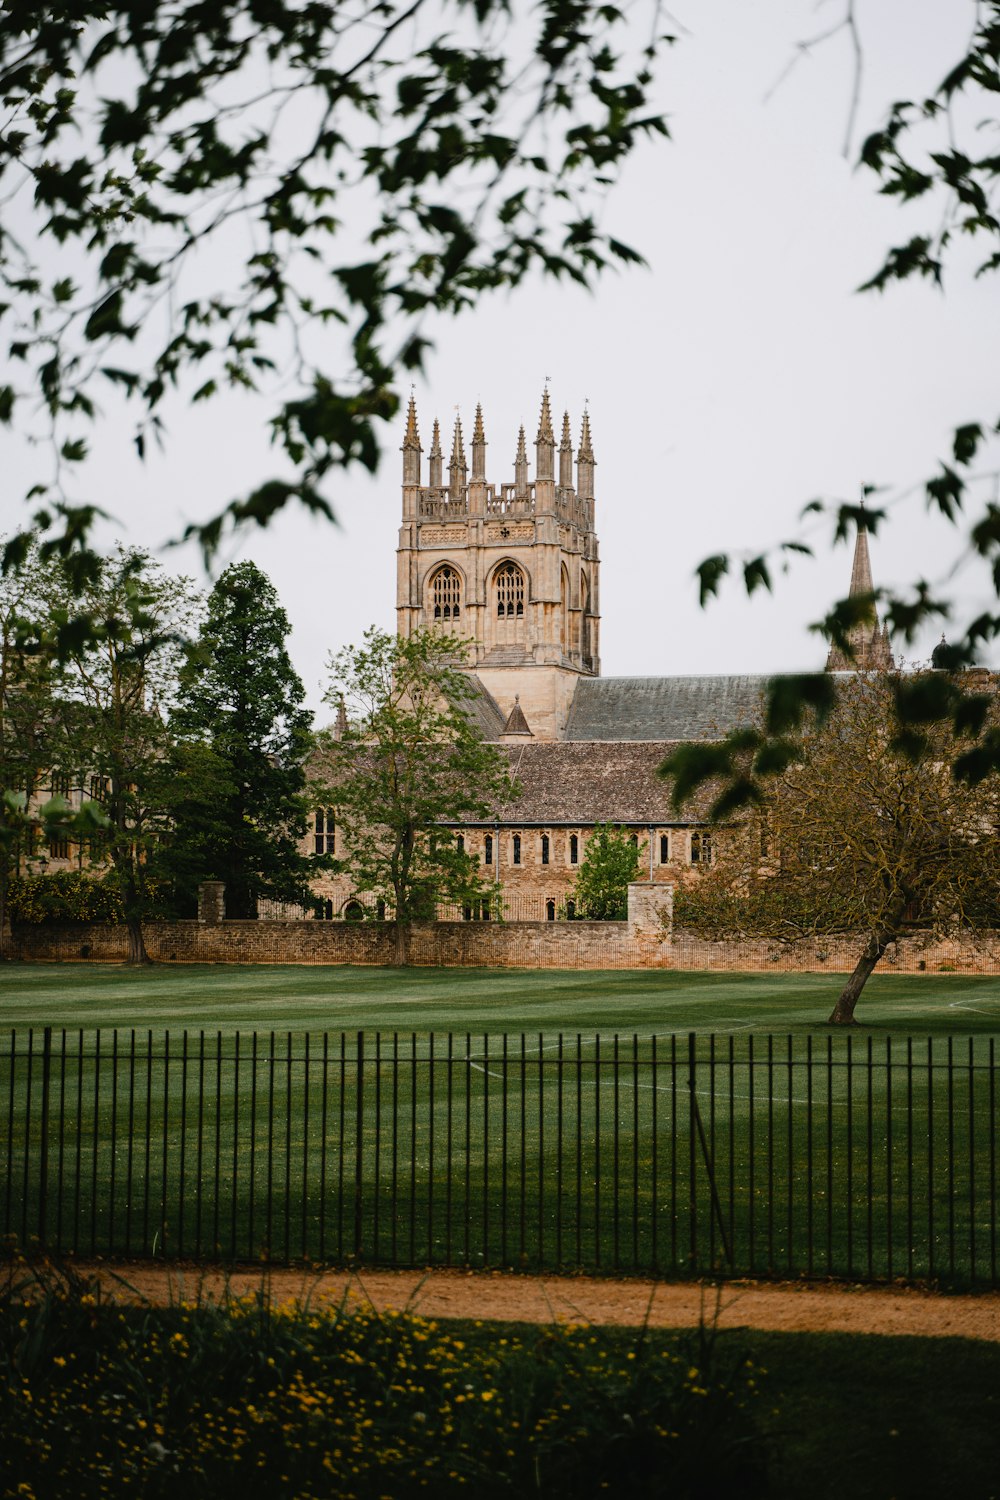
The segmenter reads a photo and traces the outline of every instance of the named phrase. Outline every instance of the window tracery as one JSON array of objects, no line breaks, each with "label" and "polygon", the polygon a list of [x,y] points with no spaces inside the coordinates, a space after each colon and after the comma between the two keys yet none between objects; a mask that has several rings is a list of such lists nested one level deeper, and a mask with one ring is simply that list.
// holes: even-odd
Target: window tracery
[{"label": "window tracery", "polygon": [[519,618],[524,616],[524,573],[514,563],[506,563],[497,571],[496,580],[497,618]]},{"label": "window tracery", "polygon": [[461,580],[456,570],[446,565],[439,568],[432,577],[431,586],[433,620],[438,621],[452,621],[460,618],[461,604]]}]

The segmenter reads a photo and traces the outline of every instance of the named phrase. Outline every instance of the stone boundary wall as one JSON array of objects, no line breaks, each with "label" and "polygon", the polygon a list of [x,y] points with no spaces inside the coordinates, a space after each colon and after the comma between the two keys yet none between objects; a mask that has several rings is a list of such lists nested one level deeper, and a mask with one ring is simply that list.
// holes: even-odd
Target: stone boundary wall
[{"label": "stone boundary wall", "polygon": [[[669,967],[669,943],[647,934],[637,935],[627,922],[580,922],[566,923],[530,922],[507,923],[453,922],[415,924],[411,931],[409,962],[419,966],[580,969]],[[381,966],[395,963],[395,942],[392,924],[369,923],[306,921],[230,921],[210,925],[196,921],[146,924],[143,932],[150,957],[156,962],[247,964],[315,964]],[[124,962],[127,955],[126,931],[120,925],[48,924],[16,924],[5,947],[6,956],[24,961]]]},{"label": "stone boundary wall", "polygon": [[[679,931],[665,939],[634,922],[580,922],[444,922],[415,925],[411,932],[410,963],[420,966],[561,969],[668,969],[692,971],[843,973],[852,970],[860,952],[861,938],[816,939],[785,946],[771,942],[708,942]],[[164,963],[391,965],[395,962],[394,932],[391,924],[307,921],[261,921],[149,923],[144,930],[150,957]],[[16,924],[3,948],[4,956],[29,962],[62,961],[124,962],[127,955],[125,928],[119,925]],[[890,947],[877,972],[1000,973],[1000,935],[976,942],[966,936],[929,943],[917,933]]]},{"label": "stone boundary wall", "polygon": [[[682,971],[779,972],[850,973],[854,968],[863,949],[863,937],[848,935],[808,939],[787,945],[767,940],[711,942],[677,930],[669,944],[669,967]],[[927,934],[915,933],[889,946],[875,973],[961,972],[991,974],[1000,972],[1000,931],[977,938],[962,933],[953,938],[929,940]]]}]

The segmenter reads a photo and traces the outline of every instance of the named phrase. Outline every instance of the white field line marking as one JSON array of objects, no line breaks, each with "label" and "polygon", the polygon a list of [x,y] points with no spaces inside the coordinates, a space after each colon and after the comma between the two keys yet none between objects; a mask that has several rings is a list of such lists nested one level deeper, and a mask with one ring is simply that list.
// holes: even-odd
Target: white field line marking
[{"label": "white field line marking", "polygon": [[[752,1101],[765,1101],[769,1098],[773,1103],[790,1103],[809,1104],[809,1097],[787,1096],[762,1090],[759,1094],[735,1092],[730,1096],[735,1100]],[[642,1083],[636,1085],[630,1079],[619,1077],[618,1086],[621,1091],[631,1089],[671,1093],[676,1092],[670,1083],[658,1085]],[[455,1060],[468,1062],[473,1069],[493,1078],[503,1081],[505,1076],[503,1072],[495,1070],[477,1062],[474,1054],[468,1054],[464,1059],[459,1058]],[[721,1101],[730,1097],[729,1091],[720,1090],[696,1089],[695,1093],[697,1097],[714,1098]],[[676,1093],[687,1095],[689,1091],[684,1084],[679,1084]],[[525,1060],[533,1062],[537,1060],[538,1056],[537,1050],[534,1054],[525,1054]],[[516,1063],[520,1061],[520,1054],[515,1054],[509,1061]],[[608,1080],[605,1087],[613,1087],[613,1080]],[[725,1059],[718,1066],[729,1066]],[[629,1059],[624,1059],[626,1067]]]}]

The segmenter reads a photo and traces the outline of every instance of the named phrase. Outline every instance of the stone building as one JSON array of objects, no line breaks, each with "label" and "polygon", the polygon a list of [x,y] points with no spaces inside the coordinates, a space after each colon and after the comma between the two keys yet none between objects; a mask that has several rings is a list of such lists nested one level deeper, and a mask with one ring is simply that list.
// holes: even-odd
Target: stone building
[{"label": "stone building", "polygon": [[[767,676],[602,677],[600,670],[600,567],[595,515],[595,458],[589,414],[584,411],[575,448],[570,417],[564,413],[557,445],[548,389],[542,396],[531,477],[523,425],[516,439],[512,481],[488,479],[486,421],[476,406],[469,464],[460,418],[456,420],[446,476],[439,424],[434,422],[425,472],[416,403],[410,399],[402,448],[402,514],[397,555],[397,628],[402,635],[436,625],[467,638],[469,670],[476,680],[475,714],[485,738],[505,747],[521,794],[485,821],[459,830],[466,846],[502,889],[506,915],[551,920],[564,912],[593,826],[606,822],[625,828],[637,845],[642,879],[676,885],[712,857],[711,835],[695,812],[676,813],[670,806],[670,787],[655,773],[666,754],[680,742],[713,738],[756,716]],[[360,913],[346,876],[316,882],[326,916]],[[864,666],[892,666],[887,632],[876,621],[858,642]],[[854,594],[872,592],[867,536],[862,528],[857,537],[851,587]],[[334,810],[317,809],[313,842],[319,853],[337,848]],[[833,652],[827,669],[843,669]]]}]

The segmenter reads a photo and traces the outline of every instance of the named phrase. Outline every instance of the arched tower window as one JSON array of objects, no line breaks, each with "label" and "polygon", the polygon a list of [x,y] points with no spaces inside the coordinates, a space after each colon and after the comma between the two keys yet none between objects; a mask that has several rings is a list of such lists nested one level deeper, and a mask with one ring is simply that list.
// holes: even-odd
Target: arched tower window
[{"label": "arched tower window", "polygon": [[441,567],[434,573],[431,583],[431,603],[433,620],[437,622],[457,620],[460,616],[461,600],[461,581],[457,571],[446,565]]},{"label": "arched tower window", "polygon": [[524,616],[524,574],[514,563],[505,563],[498,571],[496,577],[497,618],[519,618]]}]

